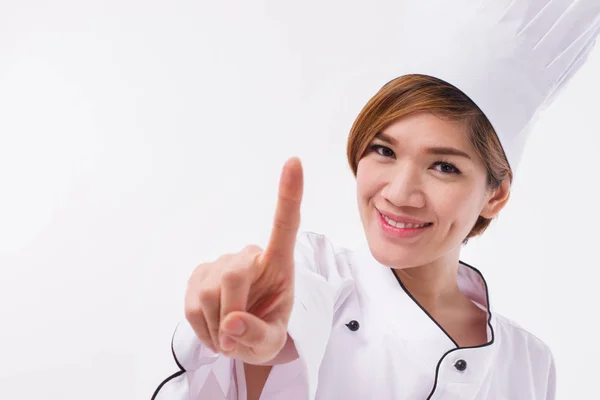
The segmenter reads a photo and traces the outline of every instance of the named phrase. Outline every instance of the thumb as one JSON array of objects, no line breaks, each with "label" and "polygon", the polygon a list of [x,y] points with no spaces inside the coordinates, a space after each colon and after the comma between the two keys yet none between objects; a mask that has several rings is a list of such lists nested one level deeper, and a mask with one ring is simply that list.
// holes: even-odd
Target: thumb
[{"label": "thumb", "polygon": [[231,338],[236,342],[250,348],[256,349],[255,354],[262,358],[261,349],[265,348],[268,353],[270,348],[274,354],[264,354],[266,361],[274,358],[285,343],[287,339],[287,332],[286,328],[283,324],[276,322],[266,322],[250,313],[240,311],[236,311],[228,314],[221,323],[221,332]]}]

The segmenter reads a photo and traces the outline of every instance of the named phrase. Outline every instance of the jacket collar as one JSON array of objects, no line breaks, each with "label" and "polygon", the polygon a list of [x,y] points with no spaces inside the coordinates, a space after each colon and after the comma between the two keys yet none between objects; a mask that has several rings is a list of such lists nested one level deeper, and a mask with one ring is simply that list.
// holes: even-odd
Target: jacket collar
[{"label": "jacket collar", "polygon": [[[404,317],[389,322],[395,325],[396,339],[406,343],[404,347],[407,356],[422,368],[435,368],[435,378],[432,392],[433,394],[441,381],[445,385],[468,383],[467,387],[460,390],[475,391],[491,372],[497,357],[498,330],[496,316],[491,310],[488,286],[481,272],[476,268],[460,260],[457,276],[457,284],[462,293],[488,314],[487,327],[487,343],[478,346],[466,347],[459,347],[442,328],[418,303],[405,288],[392,269],[377,262],[367,249],[366,255],[371,261],[361,269],[358,285],[363,286],[362,279],[369,281],[364,283],[376,303],[384,309],[377,316],[388,319],[390,315],[400,315]],[[458,360],[467,361],[468,367],[464,372],[458,373],[454,367]],[[469,393],[463,392],[465,398],[469,398]],[[380,272],[374,274],[373,267]],[[375,292],[372,285],[378,285]],[[406,321],[411,321],[407,326]]]}]

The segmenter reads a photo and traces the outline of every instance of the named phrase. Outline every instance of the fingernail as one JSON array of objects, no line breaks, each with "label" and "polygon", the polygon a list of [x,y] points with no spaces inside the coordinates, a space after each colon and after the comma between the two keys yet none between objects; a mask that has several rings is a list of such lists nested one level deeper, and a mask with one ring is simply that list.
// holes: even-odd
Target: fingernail
[{"label": "fingernail", "polygon": [[227,351],[231,351],[234,347],[235,345],[235,341],[230,337],[226,335],[222,334],[221,336],[220,334],[220,346],[223,350]]},{"label": "fingernail", "polygon": [[245,332],[246,328],[245,323],[240,319],[232,319],[234,320],[227,321],[227,322],[223,328],[223,330],[227,333],[231,335],[238,336],[242,335]]}]

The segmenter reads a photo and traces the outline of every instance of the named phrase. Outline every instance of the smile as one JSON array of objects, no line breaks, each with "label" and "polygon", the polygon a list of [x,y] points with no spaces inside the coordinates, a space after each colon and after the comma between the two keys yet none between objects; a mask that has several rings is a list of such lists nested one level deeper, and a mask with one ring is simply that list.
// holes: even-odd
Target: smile
[{"label": "smile", "polygon": [[434,223],[409,223],[396,221],[378,211],[378,224],[382,232],[387,236],[395,239],[400,239],[417,238],[424,234]]},{"label": "smile", "polygon": [[412,228],[422,228],[432,224],[431,223],[415,224],[398,222],[391,219],[383,215],[381,215],[385,221],[388,224],[397,228],[403,228],[401,229]]}]

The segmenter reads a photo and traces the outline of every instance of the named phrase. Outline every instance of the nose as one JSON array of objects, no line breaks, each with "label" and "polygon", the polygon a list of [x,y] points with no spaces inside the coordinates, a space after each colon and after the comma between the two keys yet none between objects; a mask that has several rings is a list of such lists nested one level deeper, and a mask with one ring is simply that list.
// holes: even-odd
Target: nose
[{"label": "nose", "polygon": [[398,166],[394,171],[390,171],[390,175],[388,180],[381,193],[382,197],[388,201],[393,205],[397,207],[410,207],[421,208],[425,206],[425,197],[422,186],[421,178],[416,168],[412,168],[409,166]]}]

